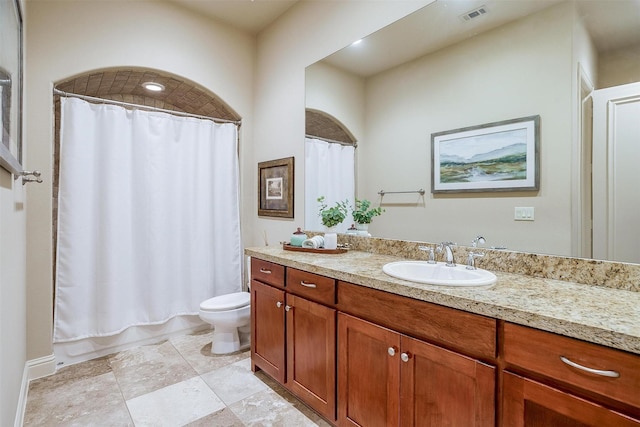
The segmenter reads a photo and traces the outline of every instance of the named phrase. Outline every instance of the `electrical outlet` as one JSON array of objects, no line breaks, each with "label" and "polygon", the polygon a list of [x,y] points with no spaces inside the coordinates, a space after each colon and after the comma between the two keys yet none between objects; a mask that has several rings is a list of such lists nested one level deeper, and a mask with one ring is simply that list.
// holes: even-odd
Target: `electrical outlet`
[{"label": "electrical outlet", "polygon": [[515,207],[514,210],[514,220],[519,221],[534,221],[534,207]]}]

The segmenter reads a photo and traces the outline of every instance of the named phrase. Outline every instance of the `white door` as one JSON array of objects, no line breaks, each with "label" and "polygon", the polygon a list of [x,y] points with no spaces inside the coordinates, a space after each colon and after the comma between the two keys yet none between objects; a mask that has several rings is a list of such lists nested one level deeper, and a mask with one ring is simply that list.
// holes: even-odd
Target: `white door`
[{"label": "white door", "polygon": [[593,206],[593,258],[604,259],[626,262],[640,263],[640,82],[593,91],[593,165],[592,184]]}]

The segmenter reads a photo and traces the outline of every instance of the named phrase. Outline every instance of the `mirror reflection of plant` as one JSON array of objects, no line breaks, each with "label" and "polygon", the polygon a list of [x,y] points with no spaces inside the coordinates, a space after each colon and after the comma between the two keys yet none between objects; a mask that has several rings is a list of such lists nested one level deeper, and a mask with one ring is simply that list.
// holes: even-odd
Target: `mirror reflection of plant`
[{"label": "mirror reflection of plant", "polygon": [[371,202],[365,199],[361,200],[356,199],[356,203],[355,207],[352,211],[352,215],[355,222],[359,224],[368,224],[372,222],[373,217],[381,215],[385,210],[380,207],[371,208]]},{"label": "mirror reflection of plant", "polygon": [[342,223],[348,213],[348,201],[336,202],[335,206],[331,207],[328,207],[325,202],[325,197],[323,196],[316,199],[320,204],[319,212],[323,225],[330,228]]}]

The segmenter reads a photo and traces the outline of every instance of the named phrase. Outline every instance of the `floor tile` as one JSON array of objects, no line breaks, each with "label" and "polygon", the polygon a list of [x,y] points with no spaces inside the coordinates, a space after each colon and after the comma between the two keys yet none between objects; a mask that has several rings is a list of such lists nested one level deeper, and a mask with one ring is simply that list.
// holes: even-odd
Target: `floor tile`
[{"label": "floor tile", "polygon": [[325,426],[329,427],[332,425],[329,423],[303,403],[281,384],[260,370],[254,373],[255,376],[270,389],[277,394],[284,400],[288,402],[288,403],[314,423],[311,425]]},{"label": "floor tile", "polygon": [[120,427],[134,427],[134,424],[124,400],[115,405],[101,407],[86,414],[72,419],[66,422],[55,425],[58,427],[101,427],[107,426]]},{"label": "floor tile", "polygon": [[200,377],[195,377],[132,399],[126,402],[136,427],[182,426],[225,408],[225,405],[213,392]]},{"label": "floor tile", "polygon": [[298,400],[285,388],[263,372],[251,373],[250,350],[228,355],[214,355],[210,353],[212,332],[208,330],[198,333],[173,337],[169,340],[153,345],[144,346],[63,368],[52,376],[32,381],[28,392],[24,426],[102,427],[106,426],[165,427],[184,426],[195,427],[214,426],[218,427],[265,426],[329,426],[326,422]]},{"label": "floor tile", "polygon": [[193,422],[186,425],[185,427],[213,427],[211,426],[220,427],[244,427],[245,425],[232,411],[227,408],[224,409],[199,419]]},{"label": "floor tile", "polygon": [[33,395],[41,389],[49,390],[58,386],[85,378],[92,378],[112,371],[109,361],[109,356],[99,358],[68,366],[59,368],[54,375],[38,379],[30,382],[29,389],[29,394]]},{"label": "floor tile", "polygon": [[211,353],[211,347],[213,335],[213,331],[209,329],[197,333],[172,337],[170,341],[178,351],[193,368],[199,374],[204,374],[246,358],[250,357],[250,351],[248,350],[225,355],[218,355]]},{"label": "floor tile", "polygon": [[71,420],[80,418],[99,411],[105,408],[114,408],[124,403],[123,398],[113,373],[109,372],[98,376],[69,380],[64,382],[54,380],[50,383],[57,383],[55,387],[47,389],[41,386],[29,392],[24,421],[24,426],[63,425],[68,424]]},{"label": "floor tile", "polygon": [[307,426],[315,426],[319,425],[318,421],[314,421],[310,419],[279,395],[270,389],[266,389],[236,403],[229,405],[229,409],[247,426],[294,426],[298,427]]},{"label": "floor tile", "polygon": [[196,373],[169,341],[165,341],[159,344],[143,346],[116,354],[110,360],[111,366],[120,387],[125,400],[145,394],[196,376]]},{"label": "floor tile", "polygon": [[234,403],[260,391],[264,390],[268,387],[251,372],[251,362],[248,358],[243,360],[202,375],[202,378],[223,402],[227,405]]}]

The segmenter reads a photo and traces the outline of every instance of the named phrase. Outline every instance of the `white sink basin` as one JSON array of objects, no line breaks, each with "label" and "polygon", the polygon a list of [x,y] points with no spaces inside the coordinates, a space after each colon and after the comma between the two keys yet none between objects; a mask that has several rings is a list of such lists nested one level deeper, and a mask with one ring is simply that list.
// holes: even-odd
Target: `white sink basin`
[{"label": "white sink basin", "polygon": [[390,276],[409,281],[434,285],[463,287],[472,286],[486,286],[494,284],[497,279],[494,274],[486,270],[480,269],[470,270],[461,264],[454,267],[448,267],[442,262],[431,264],[425,261],[400,261],[386,264],[383,267],[383,271]]}]

